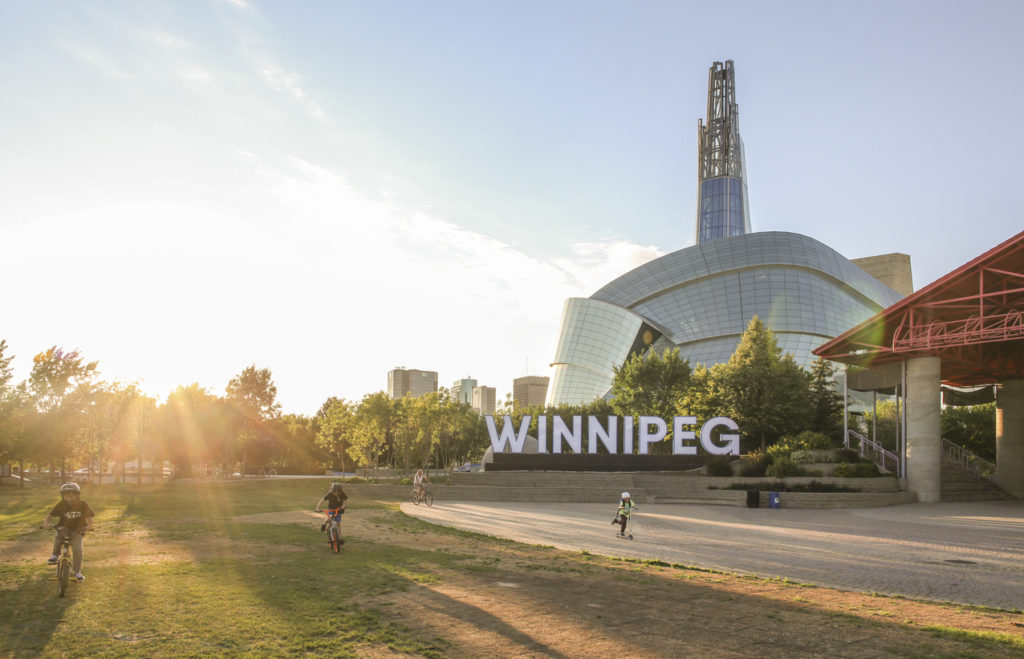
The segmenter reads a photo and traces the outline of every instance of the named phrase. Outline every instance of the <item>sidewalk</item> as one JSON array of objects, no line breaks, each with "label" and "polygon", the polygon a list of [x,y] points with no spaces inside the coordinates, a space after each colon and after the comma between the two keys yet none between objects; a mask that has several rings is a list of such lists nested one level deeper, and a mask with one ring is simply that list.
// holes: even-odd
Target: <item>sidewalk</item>
[{"label": "sidewalk", "polygon": [[449,502],[436,500],[432,508],[403,503],[402,511],[430,522],[520,541],[603,555],[657,560],[726,572],[780,578],[856,591],[1024,610],[1024,502],[1012,501],[905,505],[879,508],[830,510],[745,508],[712,505],[654,504],[640,506],[633,520],[634,541],[618,539],[610,523],[616,504]]}]

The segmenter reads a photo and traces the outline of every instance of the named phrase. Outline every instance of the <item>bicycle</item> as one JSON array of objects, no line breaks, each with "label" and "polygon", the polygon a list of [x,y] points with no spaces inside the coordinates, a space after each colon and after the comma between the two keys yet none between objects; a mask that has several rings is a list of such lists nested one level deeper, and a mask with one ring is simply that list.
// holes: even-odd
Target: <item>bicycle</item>
[{"label": "bicycle", "polygon": [[422,500],[428,507],[432,505],[433,498],[429,488],[425,487],[421,489],[414,487],[411,497],[411,501],[417,506]]},{"label": "bicycle", "polygon": [[327,516],[327,535],[330,548],[336,553],[340,552],[341,545],[345,543],[340,534],[340,528],[338,523],[335,518],[340,509],[326,509],[325,512]]},{"label": "bicycle", "polygon": [[[56,568],[56,575],[52,580],[58,581],[58,597],[64,598],[69,582],[71,581],[72,563],[72,557],[70,544],[71,532],[67,531],[63,535],[61,543],[61,551],[58,557]],[[54,527],[44,527],[52,530]],[[84,531],[80,533],[84,536]]]}]

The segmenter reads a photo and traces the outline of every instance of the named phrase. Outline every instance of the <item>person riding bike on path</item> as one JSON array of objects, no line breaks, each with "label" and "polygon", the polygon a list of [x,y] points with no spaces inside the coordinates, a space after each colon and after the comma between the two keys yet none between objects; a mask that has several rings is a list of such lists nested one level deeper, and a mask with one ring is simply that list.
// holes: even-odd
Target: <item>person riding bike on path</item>
[{"label": "person riding bike on path", "polygon": [[618,523],[620,526],[620,530],[617,534],[617,537],[624,537],[628,521],[632,511],[638,507],[631,499],[629,492],[622,492],[619,504],[616,518],[612,521],[612,525]]},{"label": "person riding bike on path", "polygon": [[61,500],[50,512],[44,520],[41,528],[55,528],[55,535],[51,557],[46,562],[54,566],[58,561],[58,554],[65,536],[69,536],[72,552],[72,568],[77,582],[81,583],[85,578],[81,572],[83,557],[83,539],[85,532],[94,530],[92,524],[95,513],[81,497],[81,488],[76,482],[67,482],[60,487]]},{"label": "person riding bike on path", "polygon": [[[335,511],[333,514],[333,518],[340,526],[341,516],[345,511],[345,503],[348,498],[344,491],[340,482],[334,482],[330,490],[321,498],[316,507],[316,512],[320,512],[322,505],[326,503],[326,509]],[[321,532],[326,531],[327,521],[326,519],[320,528]]]},{"label": "person riding bike on path", "polygon": [[422,497],[425,490],[425,485],[431,484],[429,479],[421,468],[415,474],[413,482],[417,497]]}]

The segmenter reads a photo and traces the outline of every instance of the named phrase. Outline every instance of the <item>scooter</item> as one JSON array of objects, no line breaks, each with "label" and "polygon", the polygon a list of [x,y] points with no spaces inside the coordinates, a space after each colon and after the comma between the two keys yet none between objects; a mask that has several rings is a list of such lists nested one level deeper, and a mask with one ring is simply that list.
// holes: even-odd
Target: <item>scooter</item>
[{"label": "scooter", "polygon": [[[635,539],[632,533],[632,514],[626,518],[626,526],[624,531],[620,530],[617,534],[617,537],[631,540]],[[635,512],[636,508],[635,506],[631,512]]]}]

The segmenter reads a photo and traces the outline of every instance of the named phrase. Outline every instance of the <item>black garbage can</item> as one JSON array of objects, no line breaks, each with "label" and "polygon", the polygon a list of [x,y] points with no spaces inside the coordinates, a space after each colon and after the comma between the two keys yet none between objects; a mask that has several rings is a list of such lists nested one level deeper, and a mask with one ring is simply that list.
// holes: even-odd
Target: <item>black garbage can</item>
[{"label": "black garbage can", "polygon": [[760,493],[758,490],[748,490],[747,493],[746,503],[747,507],[751,508],[755,508],[759,507],[759,503]]}]

